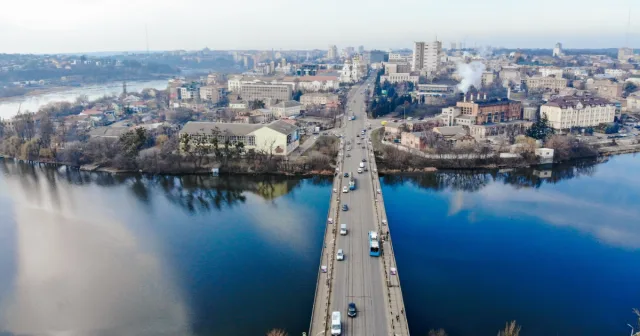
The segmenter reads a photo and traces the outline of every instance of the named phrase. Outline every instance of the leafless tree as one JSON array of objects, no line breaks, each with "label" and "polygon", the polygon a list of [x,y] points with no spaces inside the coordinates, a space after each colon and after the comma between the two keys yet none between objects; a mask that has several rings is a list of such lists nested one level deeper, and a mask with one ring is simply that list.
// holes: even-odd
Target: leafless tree
[{"label": "leafless tree", "polygon": [[285,331],[281,329],[272,329],[265,335],[268,336],[288,336],[288,333]]},{"label": "leafless tree", "polygon": [[501,329],[498,333],[498,336],[519,336],[519,334],[521,330],[521,326],[517,325],[516,320],[506,323],[505,327],[502,331]]}]

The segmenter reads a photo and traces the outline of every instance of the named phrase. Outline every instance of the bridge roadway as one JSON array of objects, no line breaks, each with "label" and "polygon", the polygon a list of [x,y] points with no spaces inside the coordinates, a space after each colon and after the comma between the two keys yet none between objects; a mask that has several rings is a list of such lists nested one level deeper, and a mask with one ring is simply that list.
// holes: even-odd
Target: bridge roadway
[{"label": "bridge roadway", "polygon": [[[349,96],[345,118],[353,113],[357,118],[353,121],[345,121],[342,131],[344,136],[339,162],[339,173],[334,182],[335,191],[332,196],[330,215],[334,224],[328,224],[325,237],[321,264],[328,267],[327,273],[320,271],[318,281],[309,336],[330,335],[331,312],[340,310],[342,317],[342,335],[366,336],[409,335],[405,316],[401,290],[398,275],[390,275],[390,269],[395,267],[395,261],[386,223],[386,215],[380,189],[372,146],[368,142],[370,130],[365,133],[366,140],[355,136],[368,126],[364,105],[364,93],[369,82],[373,90],[373,77],[361,85],[354,86]],[[383,246],[383,257],[373,257],[369,255],[368,231],[376,231],[387,238]],[[342,187],[348,186],[348,179],[343,177],[344,171],[356,175],[356,189],[342,194]],[[358,311],[357,317],[351,319],[347,315],[347,307],[350,302],[356,303]],[[366,159],[365,163],[369,171],[358,175],[357,170],[362,159]],[[343,249],[346,258],[342,261],[336,261],[337,249]],[[348,234],[343,236],[337,232],[343,222],[348,228]],[[348,211],[341,211],[343,203],[349,207]]]}]

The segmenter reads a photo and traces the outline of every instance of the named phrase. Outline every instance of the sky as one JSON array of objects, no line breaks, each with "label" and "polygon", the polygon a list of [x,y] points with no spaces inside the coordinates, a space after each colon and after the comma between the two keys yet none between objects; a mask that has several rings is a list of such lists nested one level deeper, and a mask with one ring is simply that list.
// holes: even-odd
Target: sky
[{"label": "sky", "polygon": [[640,47],[640,0],[542,0],[532,1],[496,0],[479,1],[475,0],[442,1],[426,0],[321,0],[244,0],[240,1],[202,0],[3,0],[0,16],[0,53],[67,53],[147,50],[145,27],[148,32],[148,42],[150,50],[196,50],[204,48],[228,50],[235,49],[326,49],[330,43],[342,47],[363,45],[367,49],[410,48],[413,41],[429,41],[438,38],[446,48],[452,42],[465,41],[467,47],[486,45],[507,47],[538,48],[552,48],[556,42],[562,42],[565,48],[591,48],[620,47],[625,45],[629,10],[631,14],[629,46]]}]

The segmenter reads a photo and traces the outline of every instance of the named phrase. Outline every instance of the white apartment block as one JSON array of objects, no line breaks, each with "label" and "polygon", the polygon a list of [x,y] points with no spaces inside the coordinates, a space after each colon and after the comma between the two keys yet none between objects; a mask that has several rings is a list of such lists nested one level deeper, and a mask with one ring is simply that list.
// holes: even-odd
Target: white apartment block
[{"label": "white apartment block", "polygon": [[594,97],[587,97],[566,96],[556,98],[541,106],[540,111],[541,116],[546,115],[551,126],[556,130],[567,129],[574,127],[592,127],[604,123],[609,123],[614,121],[616,108],[614,104],[604,98]]},{"label": "white apartment block", "polygon": [[339,96],[334,94],[311,93],[309,94],[305,94],[300,97],[300,102],[303,106],[314,105],[326,105],[332,103],[339,103]]},{"label": "white apartment block", "polygon": [[554,67],[540,67],[538,70],[541,76],[545,77],[549,77],[554,76],[557,78],[562,78],[564,73],[564,70],[560,68]]},{"label": "white apartment block", "polygon": [[[291,85],[294,90],[300,90],[304,92],[332,91],[339,89],[340,79],[336,76],[301,76],[299,77],[286,77],[279,83]],[[279,81],[273,81],[274,84]]]},{"label": "white apartment block", "polygon": [[386,81],[390,83],[411,82],[415,83],[413,84],[418,84],[419,80],[419,73],[391,73],[391,74],[380,76],[380,82],[382,83]]},{"label": "white apartment block", "polygon": [[419,71],[422,73],[434,73],[438,71],[440,66],[442,54],[442,46],[440,40],[428,43],[424,42],[414,42],[414,50],[412,60],[412,71]]},{"label": "white apartment block", "polygon": [[268,99],[272,100],[287,101],[291,99],[292,89],[290,85],[282,84],[254,83],[241,84],[240,94],[242,98],[247,101]]}]

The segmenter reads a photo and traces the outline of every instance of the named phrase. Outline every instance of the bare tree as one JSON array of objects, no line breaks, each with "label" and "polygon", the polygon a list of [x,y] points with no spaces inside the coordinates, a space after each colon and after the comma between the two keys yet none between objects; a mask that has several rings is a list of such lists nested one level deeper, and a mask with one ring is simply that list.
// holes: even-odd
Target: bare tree
[{"label": "bare tree", "polygon": [[507,322],[504,329],[498,332],[498,336],[519,336],[519,334],[521,330],[521,326],[517,325],[516,321],[514,320],[515,321]]},{"label": "bare tree", "polygon": [[285,331],[281,329],[272,329],[265,335],[268,336],[288,336],[288,333]]}]

